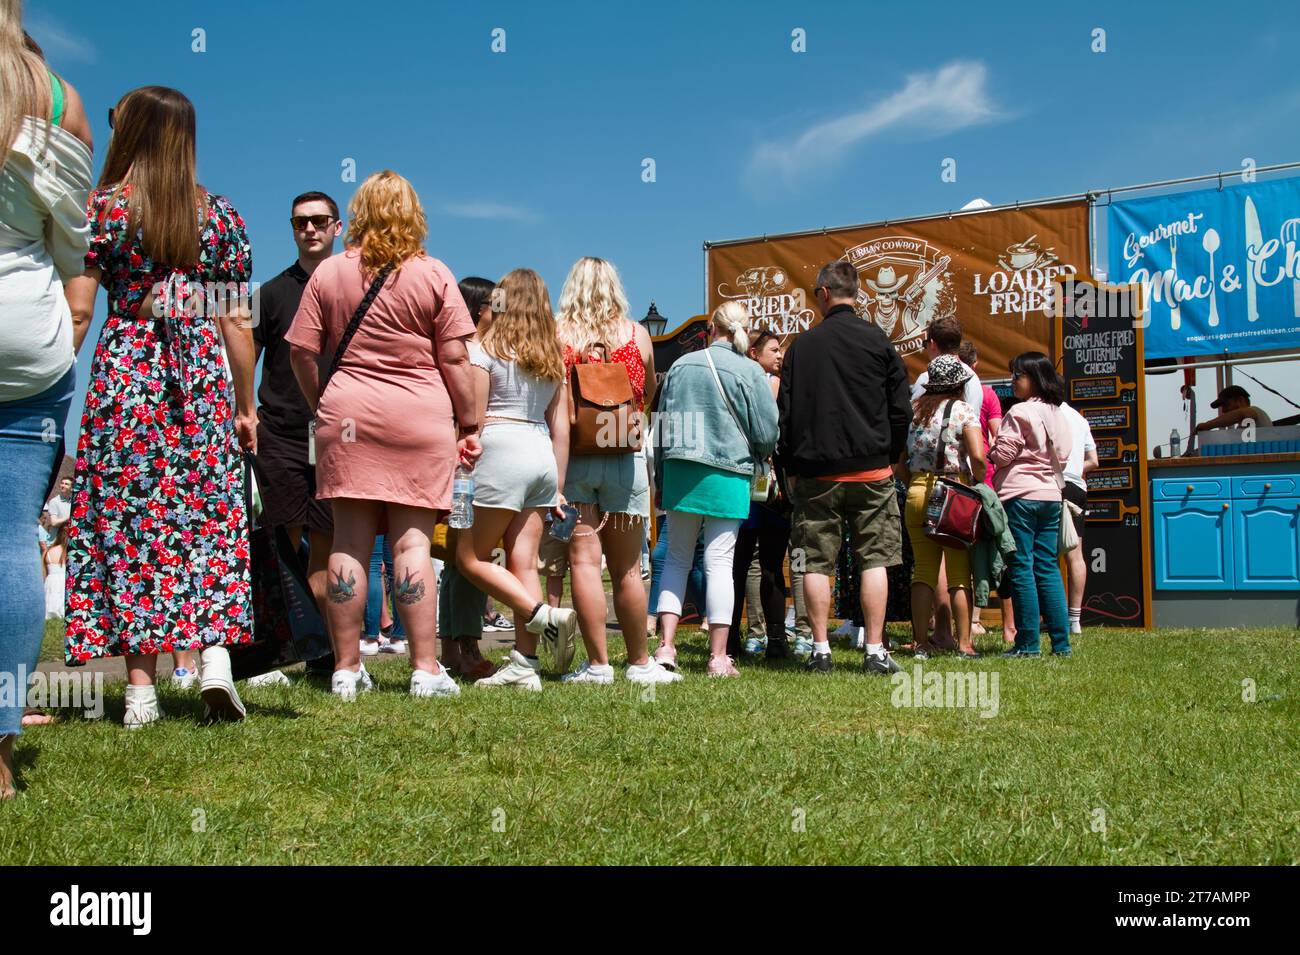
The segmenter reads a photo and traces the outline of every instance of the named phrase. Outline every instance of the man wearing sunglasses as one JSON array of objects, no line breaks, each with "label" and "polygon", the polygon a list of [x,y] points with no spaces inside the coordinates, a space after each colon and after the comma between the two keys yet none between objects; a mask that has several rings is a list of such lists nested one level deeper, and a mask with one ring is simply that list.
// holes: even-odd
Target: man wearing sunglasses
[{"label": "man wearing sunglasses", "polygon": [[259,487],[263,504],[263,524],[284,527],[294,547],[299,547],[305,531],[311,547],[307,572],[311,592],[325,619],[327,568],[333,525],[328,503],[316,500],[315,466],[308,461],[308,427],[312,414],[289,363],[289,346],[283,339],[294,319],[307,281],[318,265],[334,253],[335,242],[342,230],[337,203],[325,193],[312,191],[297,196],[292,202],[290,222],[299,257],[287,269],[261,286],[256,295],[253,335],[258,355],[263,357],[262,374],[258,394],[258,441]]}]

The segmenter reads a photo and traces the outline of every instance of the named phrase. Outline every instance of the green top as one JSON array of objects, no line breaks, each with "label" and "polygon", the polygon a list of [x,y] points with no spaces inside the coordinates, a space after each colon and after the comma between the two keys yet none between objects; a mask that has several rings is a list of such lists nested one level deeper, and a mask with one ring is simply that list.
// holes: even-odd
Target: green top
[{"label": "green top", "polygon": [[65,95],[62,81],[51,71],[47,69],[51,83],[52,101],[51,121],[53,125],[59,126],[63,117],[65,104]]},{"label": "green top", "polygon": [[744,519],[748,517],[750,506],[750,476],[716,468],[700,462],[680,459],[668,459],[663,464],[663,481],[662,502],[666,511],[681,511],[722,518]]}]

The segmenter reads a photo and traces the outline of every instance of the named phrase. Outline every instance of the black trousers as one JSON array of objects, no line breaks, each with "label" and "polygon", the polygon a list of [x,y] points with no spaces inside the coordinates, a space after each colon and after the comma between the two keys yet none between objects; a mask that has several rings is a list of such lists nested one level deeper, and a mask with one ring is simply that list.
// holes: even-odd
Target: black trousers
[{"label": "black trousers", "polygon": [[727,653],[738,660],[743,648],[741,623],[749,569],[757,548],[761,574],[760,590],[769,644],[785,640],[786,590],[784,571],[784,561],[790,533],[788,527],[771,527],[739,530],[733,565],[733,581],[735,600],[727,647]]}]

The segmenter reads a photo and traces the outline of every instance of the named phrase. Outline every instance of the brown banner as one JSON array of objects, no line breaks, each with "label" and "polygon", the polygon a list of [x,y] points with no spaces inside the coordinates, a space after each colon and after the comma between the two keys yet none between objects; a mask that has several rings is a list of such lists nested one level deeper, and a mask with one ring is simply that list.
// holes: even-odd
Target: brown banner
[{"label": "brown banner", "polygon": [[732,298],[747,305],[753,328],[771,328],[787,339],[820,321],[812,291],[820,267],[842,257],[856,265],[861,284],[857,311],[886,331],[914,375],[924,367],[923,339],[926,326],[937,317],[955,316],[977,347],[984,378],[1005,377],[1010,358],[1028,349],[1053,354],[1053,284],[1064,276],[1088,274],[1088,205],[1080,201],[828,231],[818,234],[760,239],[708,248],[709,310]]}]

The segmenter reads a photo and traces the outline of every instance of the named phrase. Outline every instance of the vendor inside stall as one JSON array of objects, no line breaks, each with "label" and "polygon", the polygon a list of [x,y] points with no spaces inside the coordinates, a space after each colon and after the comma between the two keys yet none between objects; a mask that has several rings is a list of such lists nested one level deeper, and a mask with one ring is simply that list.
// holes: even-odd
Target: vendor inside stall
[{"label": "vendor inside stall", "polygon": [[1195,428],[1197,432],[1224,428],[1241,427],[1245,421],[1251,421],[1255,427],[1272,427],[1272,420],[1268,414],[1251,403],[1250,394],[1242,386],[1230,385],[1220,391],[1217,399],[1211,403],[1211,408],[1218,410],[1219,414],[1215,417],[1196,424]]}]

